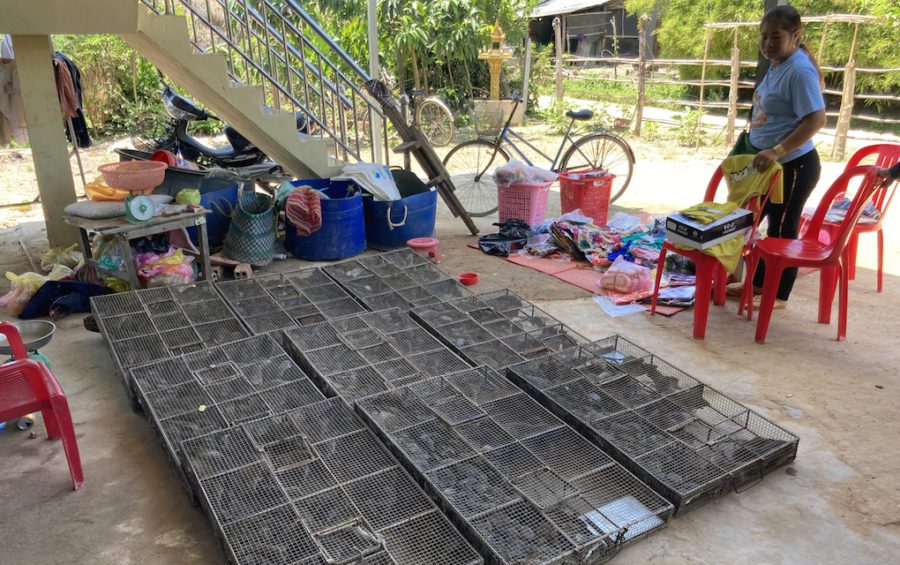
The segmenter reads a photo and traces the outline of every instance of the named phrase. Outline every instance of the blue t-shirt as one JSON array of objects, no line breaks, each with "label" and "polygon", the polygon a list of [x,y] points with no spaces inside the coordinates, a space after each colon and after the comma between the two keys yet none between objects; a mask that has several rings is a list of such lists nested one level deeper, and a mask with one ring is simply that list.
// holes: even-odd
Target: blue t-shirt
[{"label": "blue t-shirt", "polygon": [[[769,68],[753,96],[753,110],[749,135],[751,144],[757,148],[764,149],[772,148],[786,138],[801,122],[804,117],[825,107],[824,100],[820,87],[818,72],[806,52],[800,48],[795,53],[776,68]],[[799,148],[781,157],[778,161],[783,164],[791,161],[813,150],[813,143],[810,139]]]}]

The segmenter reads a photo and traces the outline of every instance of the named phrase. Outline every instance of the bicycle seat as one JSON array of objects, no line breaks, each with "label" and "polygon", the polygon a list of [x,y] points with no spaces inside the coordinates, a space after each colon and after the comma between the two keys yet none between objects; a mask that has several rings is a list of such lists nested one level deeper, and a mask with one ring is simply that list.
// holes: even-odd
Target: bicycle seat
[{"label": "bicycle seat", "polygon": [[413,89],[409,91],[409,95],[412,97],[417,97],[422,96],[426,94],[426,91],[423,89]]},{"label": "bicycle seat", "polygon": [[576,120],[582,121],[589,120],[593,117],[593,110],[586,108],[582,108],[577,110],[570,110],[565,113],[566,117]]}]

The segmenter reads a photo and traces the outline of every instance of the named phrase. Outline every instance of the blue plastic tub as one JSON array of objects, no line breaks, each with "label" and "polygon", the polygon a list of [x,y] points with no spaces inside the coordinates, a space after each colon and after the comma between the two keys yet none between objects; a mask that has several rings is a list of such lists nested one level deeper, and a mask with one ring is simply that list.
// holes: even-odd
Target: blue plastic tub
[{"label": "blue plastic tub", "polygon": [[365,221],[368,245],[376,250],[386,250],[404,247],[409,239],[421,237],[430,237],[434,236],[437,201],[437,191],[428,191],[393,201],[379,201],[369,197],[364,198]]},{"label": "blue plastic tub", "polygon": [[[201,205],[211,211],[206,214],[208,240],[211,248],[222,246],[231,221],[231,215],[238,199],[239,187],[228,180],[211,177],[202,180],[198,188],[201,193]],[[198,243],[198,228],[190,227],[187,231],[192,241],[196,244]]]},{"label": "blue plastic tub", "polygon": [[329,179],[295,180],[293,186],[307,185],[324,192],[330,198],[321,200],[322,216],[322,228],[307,237],[299,237],[289,221],[285,227],[285,247],[297,258],[316,261],[341,259],[358,255],[366,249],[366,233],[362,197],[355,183],[348,181],[333,181]]}]

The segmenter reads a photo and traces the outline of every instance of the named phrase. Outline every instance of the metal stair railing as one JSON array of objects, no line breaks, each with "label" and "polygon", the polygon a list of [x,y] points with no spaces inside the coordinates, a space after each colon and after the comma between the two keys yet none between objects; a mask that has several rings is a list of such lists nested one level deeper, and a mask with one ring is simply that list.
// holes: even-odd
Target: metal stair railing
[{"label": "metal stair railing", "polygon": [[[390,151],[381,151],[389,146],[388,121],[379,104],[366,95],[363,85],[370,77],[294,0],[140,0],[154,13],[187,16],[190,39],[195,49],[204,53],[222,53],[226,56],[229,75],[236,83],[261,86],[265,103],[274,111],[301,112],[308,117],[318,135],[330,143],[329,155],[340,162],[361,161],[390,163]],[[370,126],[373,122],[381,124],[377,133]]]}]

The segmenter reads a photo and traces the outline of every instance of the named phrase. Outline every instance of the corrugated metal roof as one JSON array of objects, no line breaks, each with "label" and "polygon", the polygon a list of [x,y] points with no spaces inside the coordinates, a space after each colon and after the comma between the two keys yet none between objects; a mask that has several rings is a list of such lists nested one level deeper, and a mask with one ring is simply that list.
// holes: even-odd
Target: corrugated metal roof
[{"label": "corrugated metal roof", "polygon": [[530,17],[534,18],[571,13],[590,8],[602,6],[611,0],[545,0],[537,5],[532,11]]}]

